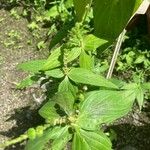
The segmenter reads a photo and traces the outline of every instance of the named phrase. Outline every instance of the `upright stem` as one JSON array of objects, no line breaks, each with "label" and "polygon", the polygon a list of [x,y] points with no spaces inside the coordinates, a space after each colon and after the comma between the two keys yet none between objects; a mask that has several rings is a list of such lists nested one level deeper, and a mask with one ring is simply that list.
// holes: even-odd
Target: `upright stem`
[{"label": "upright stem", "polygon": [[107,77],[105,78],[109,79],[113,76],[112,75],[117,59],[117,58],[119,54],[120,49],[123,41],[124,36],[126,32],[125,28],[122,33],[120,35],[117,41],[113,55],[109,69],[108,74],[107,72]]},{"label": "upright stem", "polygon": [[81,23],[82,25],[84,23],[89,12],[91,8],[92,2],[94,0],[91,0],[89,4],[86,6],[84,15],[82,20]]}]

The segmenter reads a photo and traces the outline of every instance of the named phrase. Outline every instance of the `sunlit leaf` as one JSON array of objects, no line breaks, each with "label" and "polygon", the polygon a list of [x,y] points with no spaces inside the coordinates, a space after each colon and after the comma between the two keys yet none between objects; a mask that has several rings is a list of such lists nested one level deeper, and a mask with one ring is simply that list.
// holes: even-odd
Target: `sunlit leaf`
[{"label": "sunlit leaf", "polygon": [[68,92],[71,93],[75,98],[77,91],[78,93],[78,88],[70,82],[70,81],[67,76],[66,76],[63,81],[59,84],[58,92]]},{"label": "sunlit leaf", "polygon": [[148,83],[143,83],[142,85],[143,89],[148,90],[150,90],[150,82],[146,82]]},{"label": "sunlit leaf", "polygon": [[85,131],[85,130],[80,129],[76,132],[78,133],[75,133],[72,146],[72,150],[109,150],[113,149],[110,147],[112,147],[111,143],[109,139],[104,133],[100,132]]},{"label": "sunlit leaf", "polygon": [[53,69],[55,70],[50,70],[45,72],[46,75],[54,78],[62,78],[64,75],[63,71],[60,69]]},{"label": "sunlit leaf", "polygon": [[56,103],[52,101],[50,101],[45,104],[44,105],[39,111],[40,116],[44,117],[43,118],[48,120],[52,122],[56,119],[60,118],[59,114],[58,114],[56,109],[55,106]]},{"label": "sunlit leaf", "polygon": [[97,37],[92,34],[90,34],[84,37],[84,49],[87,51],[94,51],[99,47],[107,43],[109,41],[102,39],[101,39]]},{"label": "sunlit leaf", "polygon": [[141,111],[143,105],[144,99],[144,92],[142,88],[140,86],[136,91],[136,96],[138,104],[140,108]]},{"label": "sunlit leaf", "polygon": [[[52,147],[54,147],[54,149],[54,150],[58,150],[59,149],[55,149],[55,148],[59,148],[61,149],[67,142],[70,138],[70,136],[68,132],[68,126],[63,127],[59,126],[57,126],[52,129],[52,128],[45,130],[43,136],[39,137],[37,137],[33,140],[29,140],[26,145],[25,150],[43,150],[45,148],[49,148],[48,144],[49,140],[53,140]],[[65,136],[64,138],[63,140],[63,136]],[[60,139],[60,143],[58,143],[59,141]]]},{"label": "sunlit leaf", "polygon": [[52,141],[51,148],[53,150],[60,150],[64,149],[64,148],[68,142],[70,139],[71,141],[72,136],[69,132],[68,130],[68,126],[64,127],[59,131],[59,133],[53,142]]},{"label": "sunlit leaf", "polygon": [[39,78],[33,75],[34,76],[29,76],[24,79],[18,84],[17,85],[17,89],[23,89],[32,85],[37,82]]},{"label": "sunlit leaf", "polygon": [[81,68],[83,68],[87,69],[92,70],[92,69],[94,66],[94,58],[91,57],[93,56],[88,55],[83,49],[79,58],[79,63]]},{"label": "sunlit leaf", "polygon": [[73,111],[74,100],[75,100],[72,94],[68,92],[58,92],[58,94],[57,92],[53,98],[54,102],[58,104],[68,115],[72,113]]},{"label": "sunlit leaf", "polygon": [[17,67],[18,69],[22,69],[22,70],[34,73],[36,73],[40,70],[41,70],[46,61],[45,59],[41,60],[33,60],[23,63],[19,64]]},{"label": "sunlit leaf", "polygon": [[61,64],[61,57],[60,59],[61,53],[61,47],[58,48],[53,51],[52,52],[50,55],[41,69],[42,71],[46,71],[60,66]]},{"label": "sunlit leaf", "polygon": [[100,75],[96,74],[95,74],[91,71],[86,69],[80,68],[74,68],[68,73],[68,77],[75,82],[80,83],[92,85],[97,86],[99,86],[111,88],[118,88],[117,86]]},{"label": "sunlit leaf", "polygon": [[68,52],[68,54],[67,59],[66,57],[67,63],[68,63],[74,60],[79,56],[81,52],[81,48],[77,47],[73,48],[72,47],[71,51]]},{"label": "sunlit leaf", "polygon": [[[87,129],[93,130],[98,127],[96,126],[102,123],[108,123],[120,118],[125,115],[131,110],[133,103],[135,99],[135,93],[132,91],[117,91],[105,90],[102,90],[98,91],[90,92],[86,98],[81,106],[80,111],[80,115],[77,122],[80,127]],[[92,126],[91,124],[92,121]]]}]

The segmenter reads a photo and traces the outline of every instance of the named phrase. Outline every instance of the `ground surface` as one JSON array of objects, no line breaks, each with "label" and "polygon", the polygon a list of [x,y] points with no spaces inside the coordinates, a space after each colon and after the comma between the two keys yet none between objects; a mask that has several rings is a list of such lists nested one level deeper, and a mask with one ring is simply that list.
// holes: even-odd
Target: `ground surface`
[{"label": "ground surface", "polygon": [[[1,8],[0,13],[0,142],[2,142],[8,139],[18,135],[24,132],[27,128],[31,126],[34,122],[35,121],[33,116],[36,115],[29,108],[29,107],[33,101],[32,93],[32,89],[27,90],[25,91],[21,91],[15,90],[15,83],[18,82],[26,76],[23,72],[16,69],[17,64],[24,62],[28,60],[38,58],[41,53],[37,51],[36,50],[36,46],[34,46],[34,43],[30,45],[26,44],[33,39],[30,32],[28,31],[27,26],[28,23],[26,19],[21,19],[17,20],[11,16],[9,12]],[[17,150],[19,150],[18,147]]]},{"label": "ground surface", "polygon": [[[29,108],[33,103],[32,88],[24,91],[19,91],[15,90],[15,82],[19,81],[26,76],[24,73],[16,69],[16,64],[32,59],[34,59],[40,56],[41,58],[41,52],[36,51],[36,47],[33,42],[33,44],[29,45],[28,42],[33,39],[33,38],[27,28],[28,23],[26,19],[22,19],[17,20],[10,16],[9,12],[1,8],[0,13],[0,143],[6,140],[17,136],[25,131],[28,127],[33,126],[37,124],[36,117],[37,113]],[[117,142],[114,142],[115,148],[117,150],[150,150],[150,103],[147,102],[142,112],[138,112],[136,109],[127,116],[128,117],[123,118],[111,126],[109,127],[117,133]],[[12,30],[17,31],[17,35],[15,37],[10,34]],[[24,150],[20,146],[16,148],[10,147],[9,150],[15,149],[16,150]]]}]

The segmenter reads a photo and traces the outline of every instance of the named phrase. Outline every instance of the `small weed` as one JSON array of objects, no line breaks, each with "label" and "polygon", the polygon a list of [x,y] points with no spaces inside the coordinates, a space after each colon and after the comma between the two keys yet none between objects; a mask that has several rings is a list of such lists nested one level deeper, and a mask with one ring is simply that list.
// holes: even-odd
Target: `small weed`
[{"label": "small weed", "polygon": [[11,8],[10,14],[11,16],[18,20],[19,18],[20,20],[20,16],[17,11],[17,9],[16,11],[14,7],[12,10]]}]

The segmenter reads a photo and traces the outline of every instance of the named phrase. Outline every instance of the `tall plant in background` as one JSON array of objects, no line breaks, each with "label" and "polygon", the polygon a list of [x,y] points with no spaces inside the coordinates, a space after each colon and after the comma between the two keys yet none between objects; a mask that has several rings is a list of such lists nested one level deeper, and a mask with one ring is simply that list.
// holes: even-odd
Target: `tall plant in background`
[{"label": "tall plant in background", "polygon": [[[95,149],[100,150],[109,150],[113,148],[110,140],[101,129],[102,125],[110,123],[127,114],[131,109],[135,99],[136,99],[141,109],[145,90],[150,89],[150,84],[148,83],[127,84],[116,80],[107,80],[95,71],[95,54],[99,53],[97,49],[100,47],[108,46],[113,43],[125,27],[127,23],[139,6],[142,1],[140,0],[119,0],[111,0],[113,1],[105,0],[84,0],[86,1],[77,0],[73,1],[76,17],[76,21],[73,28],[68,33],[66,37],[62,36],[63,43],[58,47],[54,45],[50,55],[47,60],[40,60],[30,61],[19,65],[18,67],[26,71],[30,72],[30,76],[23,80],[17,87],[21,89],[31,85],[38,81],[38,79],[42,76],[48,79],[52,79],[56,83],[55,87],[56,93],[52,93],[47,103],[40,108],[39,113],[45,120],[45,124],[37,127],[36,129],[30,128],[27,132],[16,139],[7,142],[2,145],[2,147],[8,146],[29,138],[25,147],[26,150],[38,150],[49,149],[56,150],[67,149],[67,147],[74,150],[91,150]],[[94,21],[94,34],[89,34],[88,23],[92,16]],[[71,146],[68,147],[67,143],[71,143]]]}]

